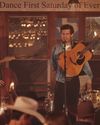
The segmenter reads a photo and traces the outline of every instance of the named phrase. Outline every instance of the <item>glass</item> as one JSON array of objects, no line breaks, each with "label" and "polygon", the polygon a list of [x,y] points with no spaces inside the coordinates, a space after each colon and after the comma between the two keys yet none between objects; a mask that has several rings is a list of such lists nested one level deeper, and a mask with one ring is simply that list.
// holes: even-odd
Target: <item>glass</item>
[{"label": "glass", "polygon": [[9,55],[13,55],[23,57],[32,57],[30,56],[37,58],[37,57],[41,58],[42,57],[46,57],[47,55],[47,48],[48,48],[47,44],[48,38],[47,40],[48,32],[48,23],[47,18],[48,20],[47,16],[9,16],[9,21],[8,25],[9,31],[9,44],[8,48],[9,52]]},{"label": "glass", "polygon": [[9,15],[8,30],[9,30],[8,47],[8,52],[9,56],[13,56],[17,57],[14,59],[16,60],[10,61],[9,65],[12,71],[14,72],[17,79],[17,92],[22,93],[20,94],[26,93],[31,94],[27,92],[29,91],[36,92],[37,96],[41,96],[45,93],[47,93],[43,90],[46,88],[46,84],[44,84],[48,82],[48,40],[48,18],[46,15],[28,16],[21,16]]}]

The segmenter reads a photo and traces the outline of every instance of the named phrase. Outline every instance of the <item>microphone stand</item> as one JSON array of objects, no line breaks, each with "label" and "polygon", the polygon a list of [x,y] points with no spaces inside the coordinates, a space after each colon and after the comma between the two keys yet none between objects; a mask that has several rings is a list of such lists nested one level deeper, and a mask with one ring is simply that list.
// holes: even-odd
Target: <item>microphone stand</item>
[{"label": "microphone stand", "polygon": [[67,106],[66,93],[67,86],[66,75],[66,42],[63,43],[64,47],[63,45],[64,55],[64,75],[65,79],[64,88],[64,102],[65,100],[64,105],[64,110],[67,116],[68,114],[68,110]]},{"label": "microphone stand", "polygon": [[[69,90],[67,89],[68,85],[69,79],[67,79],[66,74],[66,56],[67,58],[66,53],[66,42],[63,43],[64,47],[63,45],[64,55],[64,75],[65,79],[64,88],[64,98],[65,98],[64,102],[65,100],[64,104],[65,102],[64,107],[64,111],[66,115],[67,116],[68,116],[68,121],[69,125],[72,125],[71,119],[69,117],[70,117],[69,114],[67,100],[68,95],[69,96],[67,91]],[[67,95],[67,96],[66,97],[66,95]],[[68,101],[69,101],[69,100],[68,99]]]}]

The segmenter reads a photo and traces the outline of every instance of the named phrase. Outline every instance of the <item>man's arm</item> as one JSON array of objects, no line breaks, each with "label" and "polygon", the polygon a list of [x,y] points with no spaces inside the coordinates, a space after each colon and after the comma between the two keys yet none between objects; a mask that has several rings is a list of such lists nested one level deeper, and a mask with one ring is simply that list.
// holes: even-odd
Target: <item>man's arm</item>
[{"label": "man's arm", "polygon": [[87,90],[92,90],[92,84],[93,74],[90,66],[88,62],[86,62],[83,68],[83,70],[85,73],[85,74],[89,76],[87,80],[87,84],[86,82],[87,86]]}]

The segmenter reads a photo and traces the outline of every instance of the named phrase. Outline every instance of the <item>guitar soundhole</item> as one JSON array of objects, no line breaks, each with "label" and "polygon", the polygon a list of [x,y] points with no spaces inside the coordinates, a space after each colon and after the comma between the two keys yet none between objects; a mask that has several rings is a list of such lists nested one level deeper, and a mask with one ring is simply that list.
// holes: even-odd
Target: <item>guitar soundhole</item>
[{"label": "guitar soundhole", "polygon": [[78,58],[76,62],[77,62],[77,64],[81,65],[84,61],[85,57],[81,52],[78,52],[78,54],[77,52]]}]

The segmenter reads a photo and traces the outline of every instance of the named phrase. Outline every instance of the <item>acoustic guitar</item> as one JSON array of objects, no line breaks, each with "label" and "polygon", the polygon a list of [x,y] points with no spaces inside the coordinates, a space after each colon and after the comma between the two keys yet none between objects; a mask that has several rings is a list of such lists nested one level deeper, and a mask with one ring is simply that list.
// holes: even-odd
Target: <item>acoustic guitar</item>
[{"label": "acoustic guitar", "polygon": [[73,77],[79,75],[79,74],[81,71],[85,63],[85,62],[89,61],[92,57],[93,54],[92,51],[89,50],[93,49],[99,42],[99,39],[98,39],[94,41],[93,41],[87,46],[86,46],[81,42],[80,42],[72,49],[68,51],[64,54],[64,52],[59,55],[58,63],[63,70],[64,70],[65,65],[64,67],[65,60],[64,57],[66,53],[66,71],[68,75],[68,76]]}]

